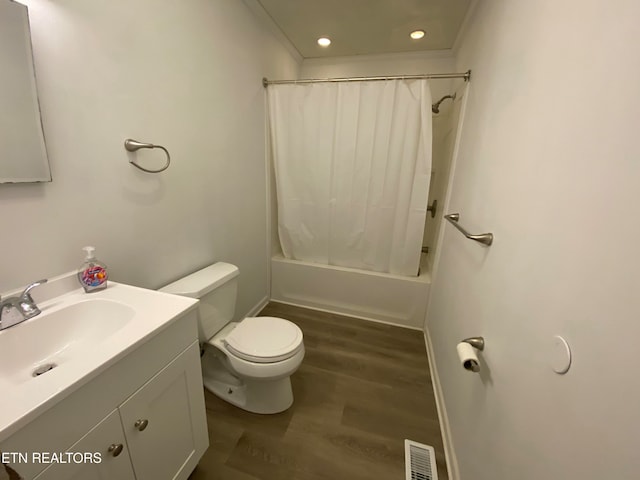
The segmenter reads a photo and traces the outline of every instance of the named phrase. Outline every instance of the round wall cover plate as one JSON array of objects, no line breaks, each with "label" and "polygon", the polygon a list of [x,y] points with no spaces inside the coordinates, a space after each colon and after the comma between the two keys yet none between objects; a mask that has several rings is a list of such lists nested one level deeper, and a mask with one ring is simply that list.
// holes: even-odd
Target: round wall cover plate
[{"label": "round wall cover plate", "polygon": [[561,336],[555,335],[552,340],[551,363],[552,368],[556,373],[561,374],[567,373],[571,365],[571,351],[569,346],[565,339]]}]

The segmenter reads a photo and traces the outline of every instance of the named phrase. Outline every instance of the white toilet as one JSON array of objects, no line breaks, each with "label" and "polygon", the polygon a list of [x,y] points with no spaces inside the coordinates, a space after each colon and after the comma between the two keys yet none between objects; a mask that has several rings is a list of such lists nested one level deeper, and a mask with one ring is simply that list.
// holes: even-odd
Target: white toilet
[{"label": "white toilet", "polygon": [[281,412],[289,408],[294,401],[289,377],[299,368],[305,353],[302,332],[298,326],[287,320],[273,317],[249,317],[239,322],[231,322],[234,316],[239,270],[235,265],[219,262],[189,275],[160,289],[160,291],[199,299],[199,336],[204,348],[202,359],[203,381],[205,387],[219,397],[247,411],[263,414],[271,414]]}]

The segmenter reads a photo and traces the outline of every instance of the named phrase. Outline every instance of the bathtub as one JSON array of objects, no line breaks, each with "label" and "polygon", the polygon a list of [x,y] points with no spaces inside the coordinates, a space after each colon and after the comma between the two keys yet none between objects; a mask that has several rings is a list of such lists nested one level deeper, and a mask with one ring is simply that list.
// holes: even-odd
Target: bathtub
[{"label": "bathtub", "polygon": [[[417,277],[408,277],[286,259],[280,255],[274,255],[271,260],[271,301],[308,308],[421,330],[423,328],[431,280],[426,268],[421,268],[421,274]],[[421,265],[426,266],[426,259],[423,254]]]}]

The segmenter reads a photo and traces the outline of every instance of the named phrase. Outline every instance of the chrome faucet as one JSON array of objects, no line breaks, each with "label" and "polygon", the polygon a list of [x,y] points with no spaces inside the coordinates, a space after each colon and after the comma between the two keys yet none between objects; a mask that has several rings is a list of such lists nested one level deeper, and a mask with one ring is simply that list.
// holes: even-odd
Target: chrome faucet
[{"label": "chrome faucet", "polygon": [[0,330],[7,328],[39,315],[41,312],[30,294],[31,290],[36,287],[47,282],[47,279],[42,279],[27,286],[21,295],[10,297],[4,300],[0,300]]}]

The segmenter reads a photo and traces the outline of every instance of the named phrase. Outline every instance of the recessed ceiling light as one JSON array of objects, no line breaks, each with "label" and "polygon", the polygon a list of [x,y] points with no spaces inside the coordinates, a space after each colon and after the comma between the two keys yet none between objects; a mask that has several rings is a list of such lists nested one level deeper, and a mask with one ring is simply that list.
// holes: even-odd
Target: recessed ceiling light
[{"label": "recessed ceiling light", "polygon": [[425,35],[425,31],[423,30],[416,30],[410,33],[410,37],[415,40],[417,40],[423,38]]},{"label": "recessed ceiling light", "polygon": [[329,46],[331,44],[331,40],[329,38],[325,37],[322,37],[317,40],[318,45],[325,48]]}]

